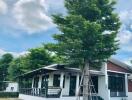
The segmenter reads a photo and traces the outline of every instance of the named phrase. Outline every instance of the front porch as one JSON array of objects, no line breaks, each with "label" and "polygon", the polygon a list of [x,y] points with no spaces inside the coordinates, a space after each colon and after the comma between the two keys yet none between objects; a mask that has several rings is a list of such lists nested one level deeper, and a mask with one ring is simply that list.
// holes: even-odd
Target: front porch
[{"label": "front porch", "polygon": [[[28,78],[24,79],[24,77],[19,84],[20,84],[19,88],[19,92],[22,94],[34,96],[36,96],[50,98],[68,97],[72,97],[76,95],[78,91],[79,83],[79,82],[81,78],[81,76],[79,74],[64,73],[59,74],[59,72],[51,72],[53,73],[48,73],[45,75],[33,76],[35,77],[31,78],[26,79]],[[95,85],[98,87],[98,84]],[[98,91],[97,87],[96,90]]]},{"label": "front porch", "polygon": [[[32,74],[26,74],[23,76],[19,77],[19,89],[20,95],[24,94],[25,95],[35,96],[39,97],[50,98],[60,98],[75,97],[77,95],[79,87],[79,85],[81,78],[81,71],[78,69],[67,69],[55,70],[55,69],[51,71],[52,70],[48,71],[47,68],[44,72],[44,69],[42,74],[42,70],[37,72],[35,70],[35,75],[33,71]],[[92,78],[93,84],[95,88],[95,90],[98,96],[100,96],[99,89],[100,85],[102,85],[101,81],[99,81],[100,78],[98,77],[104,77],[104,74],[100,71],[95,71],[91,70],[90,73],[92,74]],[[93,92],[93,99],[95,95]]]}]

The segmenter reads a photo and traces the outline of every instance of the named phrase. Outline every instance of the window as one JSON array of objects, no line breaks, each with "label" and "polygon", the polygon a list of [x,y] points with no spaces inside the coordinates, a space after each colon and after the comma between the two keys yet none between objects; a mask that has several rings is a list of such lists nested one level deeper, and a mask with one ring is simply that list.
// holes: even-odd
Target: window
[{"label": "window", "polygon": [[41,88],[45,88],[48,87],[48,83],[49,75],[46,75],[42,76],[42,79]]},{"label": "window", "polygon": [[[93,87],[91,87],[92,88],[92,93],[98,93],[98,77],[97,76],[91,76],[91,85],[93,85]],[[83,86],[81,86],[81,93],[83,93]],[[81,76],[79,77],[79,85],[81,80]],[[83,82],[83,81],[82,81]],[[83,83],[82,83],[83,84]]]},{"label": "window", "polygon": [[60,75],[56,74],[55,73],[53,80],[53,86],[56,87],[60,87]]},{"label": "window", "polygon": [[109,75],[108,78],[108,88],[110,89],[111,95],[112,96],[120,96],[120,93],[123,97],[125,94],[125,75],[122,74],[112,73],[111,72],[107,74]]},{"label": "window", "polygon": [[92,84],[93,85],[95,86],[93,87],[92,88],[92,92],[95,93],[93,92],[98,93],[98,77],[96,76],[91,76]]},{"label": "window", "polygon": [[38,88],[39,77],[35,77],[34,80],[33,88],[34,86],[34,88]]},{"label": "window", "polygon": [[63,84],[63,88],[65,88],[65,76],[64,74]]},{"label": "window", "polygon": [[32,86],[32,78],[26,78],[25,81],[25,85],[26,87],[24,88],[31,88]]}]

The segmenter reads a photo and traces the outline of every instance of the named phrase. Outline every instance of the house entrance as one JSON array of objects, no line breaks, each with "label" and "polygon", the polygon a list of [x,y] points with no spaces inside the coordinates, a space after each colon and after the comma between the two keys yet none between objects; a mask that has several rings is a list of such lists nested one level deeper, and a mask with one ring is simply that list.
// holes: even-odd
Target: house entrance
[{"label": "house entrance", "polygon": [[70,76],[70,83],[69,96],[75,96],[76,90],[76,76]]}]

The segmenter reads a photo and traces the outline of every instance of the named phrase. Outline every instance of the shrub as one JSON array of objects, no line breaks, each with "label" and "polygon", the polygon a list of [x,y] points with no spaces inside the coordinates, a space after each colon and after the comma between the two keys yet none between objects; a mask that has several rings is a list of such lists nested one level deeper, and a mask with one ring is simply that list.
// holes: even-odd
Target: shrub
[{"label": "shrub", "polygon": [[19,96],[19,92],[0,92],[0,98],[18,98]]}]

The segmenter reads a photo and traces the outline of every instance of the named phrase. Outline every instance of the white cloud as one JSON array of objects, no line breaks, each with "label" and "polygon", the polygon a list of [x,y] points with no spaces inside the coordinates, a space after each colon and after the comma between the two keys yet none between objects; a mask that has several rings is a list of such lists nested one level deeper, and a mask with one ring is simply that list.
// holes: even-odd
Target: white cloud
[{"label": "white cloud", "polygon": [[118,35],[118,39],[120,40],[120,44],[123,45],[129,44],[132,40],[132,10],[124,10],[126,11],[121,11],[119,14],[120,19],[122,23],[119,34]]},{"label": "white cloud", "polygon": [[9,52],[2,49],[0,49],[0,56],[5,55],[3,54],[9,53],[13,55],[15,57],[17,57],[28,54],[30,52],[26,51],[20,52],[19,53],[15,52]]},{"label": "white cloud", "polygon": [[0,56],[6,53],[4,50],[0,49]]},{"label": "white cloud", "polygon": [[128,51],[126,52],[132,52],[132,46],[128,46],[130,45],[122,47],[122,51],[126,51],[124,52]]},{"label": "white cloud", "polygon": [[117,37],[119,41],[120,39],[120,43],[121,45],[125,45],[131,42],[129,41],[132,41],[132,33],[128,30],[122,30],[118,35]]},{"label": "white cloud", "polygon": [[66,8],[64,6],[64,0],[45,0],[47,10],[49,14],[53,14],[60,13],[65,15],[66,13]]},{"label": "white cloud", "polygon": [[127,22],[128,20],[132,20],[132,10],[124,10],[126,11],[121,11],[119,14],[120,20],[123,22]]},{"label": "white cloud", "polygon": [[48,30],[50,28],[54,26],[52,22],[52,19],[48,16],[47,9],[47,5],[45,1],[46,0],[19,0],[19,1],[15,3],[13,13],[19,24],[20,25],[31,34],[36,32],[44,30]]},{"label": "white cloud", "polygon": [[3,1],[5,0],[0,0],[0,14],[5,14],[6,13],[8,8],[6,2]]},{"label": "white cloud", "polygon": [[123,62],[128,65],[132,66],[131,60],[132,62],[132,57],[129,58],[125,59]]}]

